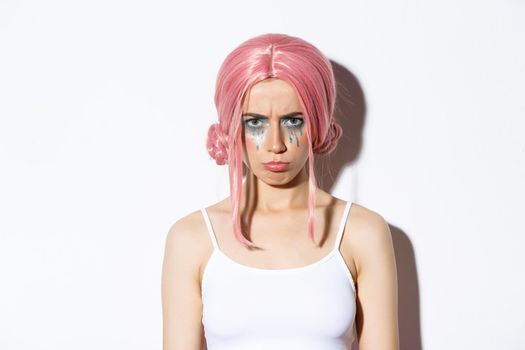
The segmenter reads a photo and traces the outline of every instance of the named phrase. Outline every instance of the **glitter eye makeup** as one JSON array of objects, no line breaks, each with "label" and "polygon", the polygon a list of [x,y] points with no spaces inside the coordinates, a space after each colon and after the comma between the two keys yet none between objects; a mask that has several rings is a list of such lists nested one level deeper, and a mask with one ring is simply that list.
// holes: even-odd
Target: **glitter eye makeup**
[{"label": "glitter eye makeup", "polygon": [[291,123],[285,125],[289,128],[298,128],[302,126],[304,122],[302,118],[286,118],[285,121],[294,121]]},{"label": "glitter eye makeup", "polygon": [[257,151],[259,150],[260,144],[264,139],[266,135],[268,130],[264,125],[269,123],[265,122],[261,122],[259,117],[252,119],[248,119],[243,122],[245,126],[245,132],[256,144]]},{"label": "glitter eye makeup", "polygon": [[[251,118],[253,119],[248,119],[244,120],[244,125],[248,128],[256,130],[266,126],[268,125],[268,123],[265,119],[267,118]],[[288,128],[297,128],[301,127],[304,123],[303,119],[294,117],[292,118],[284,118],[283,120],[283,124]]]},{"label": "glitter eye makeup", "polygon": [[[268,122],[268,118],[264,117],[260,117],[258,118],[245,119],[243,122],[245,126],[246,132],[249,136],[256,144],[257,150],[259,150],[260,144],[265,138],[267,134],[268,128],[270,125]],[[299,137],[297,134],[298,131],[300,136],[302,136],[302,129],[304,125],[304,121],[302,118],[294,117],[284,117],[281,124],[286,128],[289,141],[290,144],[293,144],[293,138],[295,138],[296,143],[297,147],[300,147],[299,142]]]},{"label": "glitter eye makeup", "polygon": [[264,127],[266,123],[267,124],[268,124],[265,120],[264,122],[260,121],[264,119],[261,118],[252,118],[254,119],[250,119],[244,120],[244,123],[247,128],[254,130],[258,130]]}]

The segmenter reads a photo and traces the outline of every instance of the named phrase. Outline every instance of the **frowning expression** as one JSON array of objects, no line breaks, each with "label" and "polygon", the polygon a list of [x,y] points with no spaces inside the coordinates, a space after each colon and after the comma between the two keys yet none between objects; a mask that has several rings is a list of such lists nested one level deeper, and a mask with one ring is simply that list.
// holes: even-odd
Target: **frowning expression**
[{"label": "frowning expression", "polygon": [[[269,78],[258,83],[253,86],[244,102],[242,122],[243,130],[243,150],[244,162],[255,175],[266,182],[276,184],[283,184],[292,180],[303,170],[308,157],[308,147],[305,129],[305,119],[299,99],[293,87],[283,79]],[[288,163],[280,165],[272,166],[264,164],[271,161]]]}]

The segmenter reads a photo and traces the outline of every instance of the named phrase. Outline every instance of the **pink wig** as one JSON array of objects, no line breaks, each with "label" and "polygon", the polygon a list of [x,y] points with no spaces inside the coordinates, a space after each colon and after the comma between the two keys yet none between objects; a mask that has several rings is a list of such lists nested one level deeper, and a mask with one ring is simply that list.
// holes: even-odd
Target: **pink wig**
[{"label": "pink wig", "polygon": [[247,93],[253,85],[267,78],[276,78],[286,81],[295,89],[304,112],[306,132],[308,141],[309,185],[308,208],[308,236],[314,242],[314,210],[316,201],[315,192],[317,185],[314,173],[314,154],[329,154],[334,150],[342,133],[342,128],[333,117],[336,93],[335,81],[330,61],[313,45],[299,38],[282,34],[270,33],[254,37],[242,43],[227,56],[219,70],[216,82],[215,103],[218,113],[219,121],[210,126],[206,145],[208,152],[218,165],[228,164],[229,171],[233,229],[235,238],[244,245],[251,248],[256,246],[245,238],[241,229],[240,208],[242,185],[242,106]]}]

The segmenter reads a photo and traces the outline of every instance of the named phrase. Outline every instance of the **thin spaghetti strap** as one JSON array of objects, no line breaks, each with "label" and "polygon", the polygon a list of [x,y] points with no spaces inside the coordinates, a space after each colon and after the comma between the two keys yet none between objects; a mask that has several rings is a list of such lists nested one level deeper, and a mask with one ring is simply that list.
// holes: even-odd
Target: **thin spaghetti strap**
[{"label": "thin spaghetti strap", "polygon": [[215,234],[213,231],[209,217],[207,212],[205,208],[201,208],[201,211],[206,224],[209,235],[213,245],[214,249],[218,250],[218,245]]},{"label": "thin spaghetti strap", "polygon": [[345,208],[342,215],[340,223],[335,242],[334,249],[335,250],[339,250],[345,226],[349,212],[351,207],[352,201],[347,201]]}]

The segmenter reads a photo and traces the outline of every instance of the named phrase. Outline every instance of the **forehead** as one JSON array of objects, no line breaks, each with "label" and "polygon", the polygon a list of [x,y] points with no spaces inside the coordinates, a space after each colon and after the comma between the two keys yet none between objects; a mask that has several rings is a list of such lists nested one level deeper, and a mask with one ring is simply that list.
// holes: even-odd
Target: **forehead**
[{"label": "forehead", "polygon": [[294,111],[301,110],[300,102],[296,92],[290,84],[283,80],[275,78],[269,78],[255,84],[248,92],[243,105],[243,111],[266,114],[277,113],[286,113],[293,109]]}]

